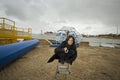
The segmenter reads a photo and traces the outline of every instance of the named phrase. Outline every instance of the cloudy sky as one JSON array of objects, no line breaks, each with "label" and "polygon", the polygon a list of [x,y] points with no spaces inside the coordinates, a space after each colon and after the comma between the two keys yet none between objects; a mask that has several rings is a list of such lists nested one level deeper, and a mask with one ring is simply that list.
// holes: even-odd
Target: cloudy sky
[{"label": "cloudy sky", "polygon": [[19,27],[30,27],[33,29],[33,33],[40,33],[42,29],[45,33],[45,31],[51,31],[55,32],[62,27],[65,26],[75,27],[80,33],[89,34],[97,34],[112,33],[116,33],[117,29],[117,25],[118,27],[119,35],[120,33],[120,0],[0,0],[0,17],[4,17],[9,18],[16,21],[16,25]]}]

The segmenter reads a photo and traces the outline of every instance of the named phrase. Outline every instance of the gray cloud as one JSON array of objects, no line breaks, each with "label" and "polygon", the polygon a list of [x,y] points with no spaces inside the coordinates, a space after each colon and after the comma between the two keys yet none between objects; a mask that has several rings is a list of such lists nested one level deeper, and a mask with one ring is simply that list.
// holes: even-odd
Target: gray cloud
[{"label": "gray cloud", "polygon": [[45,14],[45,8],[46,8],[44,4],[43,5],[42,1],[36,2],[38,1],[34,2],[33,0],[13,0],[9,1],[5,0],[2,0],[3,6],[5,9],[5,11],[6,15],[11,16],[13,16],[22,20],[26,20],[33,19],[37,17],[38,18],[43,15]]},{"label": "gray cloud", "polygon": [[[8,17],[13,19],[14,18],[18,19],[19,23],[24,24],[24,22],[29,24],[33,28],[33,32],[36,32],[36,28],[38,33],[39,33],[39,31],[44,29],[45,31],[54,30],[52,29],[57,30],[61,27],[64,26],[75,26],[79,31],[80,32],[92,34],[106,33],[110,32],[111,33],[115,33],[115,28],[113,28],[115,25],[119,26],[120,24],[120,0],[8,0],[0,0],[0,16],[3,16]],[[114,31],[112,30],[114,29]]]},{"label": "gray cloud", "polygon": [[109,25],[110,24],[120,24],[120,8],[119,10],[120,6],[120,0],[98,0],[100,1],[96,0],[71,0],[72,1],[68,0],[54,0],[50,1],[52,7],[56,9],[63,18],[66,18],[71,20],[75,20],[83,22],[89,21],[93,21],[93,24],[95,20],[96,21]]}]

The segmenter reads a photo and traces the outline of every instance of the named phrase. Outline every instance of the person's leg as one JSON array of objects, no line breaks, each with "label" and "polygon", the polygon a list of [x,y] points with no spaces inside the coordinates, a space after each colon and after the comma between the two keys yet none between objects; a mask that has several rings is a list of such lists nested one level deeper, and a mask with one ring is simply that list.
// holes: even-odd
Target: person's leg
[{"label": "person's leg", "polygon": [[59,62],[63,64],[64,64],[65,60],[65,53],[59,53],[57,54],[59,57]]},{"label": "person's leg", "polygon": [[56,58],[56,57],[55,53],[48,61],[47,63],[53,62]]},{"label": "person's leg", "polygon": [[71,66],[73,61],[74,55],[75,57],[74,51],[69,51],[69,53],[67,53],[67,55],[65,59],[66,62],[71,64]]}]

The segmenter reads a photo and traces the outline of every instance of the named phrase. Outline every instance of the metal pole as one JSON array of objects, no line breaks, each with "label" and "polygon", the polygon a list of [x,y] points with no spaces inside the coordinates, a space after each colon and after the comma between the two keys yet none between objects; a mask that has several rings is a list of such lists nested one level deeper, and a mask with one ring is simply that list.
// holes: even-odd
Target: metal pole
[{"label": "metal pole", "polygon": [[5,27],[5,18],[3,18],[3,30]]},{"label": "metal pole", "polygon": [[117,37],[118,35],[118,25],[117,27]]}]

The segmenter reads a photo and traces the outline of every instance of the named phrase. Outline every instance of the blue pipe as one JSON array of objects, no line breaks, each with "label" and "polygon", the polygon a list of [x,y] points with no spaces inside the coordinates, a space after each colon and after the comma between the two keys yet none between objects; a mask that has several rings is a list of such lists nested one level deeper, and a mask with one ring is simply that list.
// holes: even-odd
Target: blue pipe
[{"label": "blue pipe", "polygon": [[39,40],[35,40],[37,39],[33,40],[30,40],[16,43],[6,45],[2,46],[0,46],[0,70],[2,68],[11,62],[16,59],[20,56],[21,56],[25,53],[39,44]]}]

